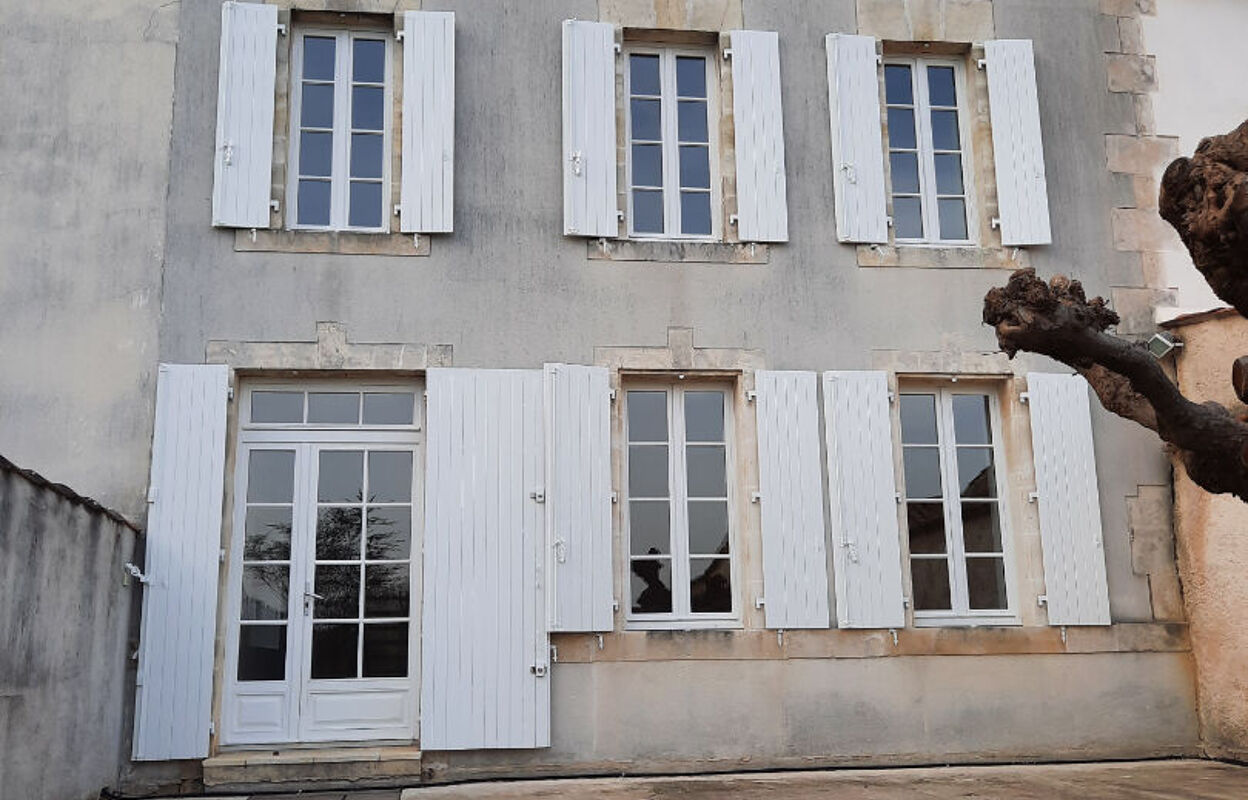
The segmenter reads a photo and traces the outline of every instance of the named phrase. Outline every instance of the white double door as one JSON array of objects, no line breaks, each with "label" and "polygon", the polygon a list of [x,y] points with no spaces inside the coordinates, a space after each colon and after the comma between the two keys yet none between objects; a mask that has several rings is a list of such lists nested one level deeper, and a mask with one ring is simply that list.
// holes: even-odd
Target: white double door
[{"label": "white double door", "polygon": [[419,596],[420,443],[416,435],[357,431],[326,432],[314,440],[307,431],[267,431],[240,441],[236,491],[222,716],[222,745],[414,739],[417,733],[419,659],[416,600]]}]

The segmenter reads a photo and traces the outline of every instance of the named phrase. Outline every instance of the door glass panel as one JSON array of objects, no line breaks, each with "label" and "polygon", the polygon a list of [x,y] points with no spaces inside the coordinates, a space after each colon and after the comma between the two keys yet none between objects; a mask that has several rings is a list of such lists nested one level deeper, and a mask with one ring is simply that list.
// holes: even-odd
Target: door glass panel
[{"label": "door glass panel", "polygon": [[1003,561],[1001,557],[970,557],[966,562],[969,602],[969,607],[974,610],[999,610],[1007,608]]},{"label": "door glass panel", "polygon": [[649,95],[656,96],[660,94],[660,74],[659,55],[630,55],[630,92],[635,95]]},{"label": "door glass panel", "polygon": [[636,613],[668,613],[672,612],[671,569],[670,559],[633,559],[631,565],[631,589],[632,611]]},{"label": "door glass panel", "polygon": [[241,618],[245,620],[284,620],[287,616],[288,586],[288,565],[245,565],[243,569],[242,588]]},{"label": "door glass panel", "polygon": [[681,220],[681,232],[690,235],[710,235],[712,231],[710,211],[710,194],[706,191],[681,191],[680,196]]},{"label": "door glass panel", "polygon": [[323,619],[359,619],[359,594],[360,566],[355,564],[347,565],[337,565],[317,564],[316,569],[314,594],[321,596],[314,603],[314,616]]},{"label": "door glass panel", "polygon": [[664,442],[668,441],[667,424],[667,396],[665,392],[642,391],[629,391],[628,396],[628,438],[630,442]]},{"label": "door glass panel", "polygon": [[940,238],[946,240],[964,240],[968,238],[965,202],[962,198],[941,198],[937,200],[940,229]]},{"label": "door glass panel", "polygon": [[712,501],[700,500],[688,502],[689,522],[689,552],[694,555],[726,555],[729,551],[728,507],[726,501]]},{"label": "door glass panel", "polygon": [[894,225],[897,238],[904,239],[919,239],[923,237],[923,228],[921,202],[918,197],[894,197]]},{"label": "door glass panel", "polygon": [[303,421],[303,392],[256,391],[251,393],[251,423],[299,423]]},{"label": "door glass panel", "polygon": [[696,613],[728,613],[732,611],[731,572],[731,560],[726,558],[707,559],[696,558],[690,560],[690,594],[691,612]]},{"label": "door glass panel", "polygon": [[352,79],[356,82],[383,83],[385,76],[385,42],[380,40],[356,39],[353,43],[353,60]]},{"label": "door glass panel", "polygon": [[668,496],[668,450],[667,446],[634,445],[629,447],[629,492],[631,497],[640,497],[663,498]]},{"label": "door glass panel", "polygon": [[351,181],[349,191],[349,205],[348,224],[353,227],[373,228],[380,227],[382,223],[381,209],[382,205],[382,184],[378,182],[371,182]]},{"label": "door glass panel", "polygon": [[363,473],[363,453],[359,451],[321,451],[319,458],[318,487],[318,499],[322,502],[361,502],[363,495],[362,481]]},{"label": "door glass panel", "polygon": [[411,543],[411,507],[393,508],[384,508],[372,507],[368,509],[366,557],[371,560],[405,560],[409,558]]},{"label": "door glass panel", "polygon": [[281,507],[251,506],[246,510],[245,529],[244,559],[248,561],[287,561],[290,557],[290,549],[292,522],[292,510],[289,506]]},{"label": "door glass panel", "polygon": [[935,396],[924,394],[902,394],[901,401],[902,442],[906,444],[937,444],[937,434]]},{"label": "door glass panel", "polygon": [[407,621],[398,623],[373,623],[364,625],[363,658],[363,677],[368,678],[393,677],[403,677],[407,676],[409,642]]},{"label": "door glass panel", "polygon": [[961,515],[965,553],[1002,553],[1002,548],[999,510],[997,502],[973,502],[963,501],[961,505]]},{"label": "door glass panel", "polygon": [[996,489],[993,465],[993,450],[989,447],[958,447],[957,458],[961,497],[980,497],[989,498],[996,497]]},{"label": "door glass panel", "polygon": [[321,560],[358,560],[360,556],[360,545],[362,512],[359,508],[329,507],[321,507],[318,512],[316,539],[316,559]]},{"label": "door glass panel", "polygon": [[380,617],[407,617],[409,612],[409,585],[408,564],[368,564],[366,568],[364,610],[365,617],[375,618]]},{"label": "door glass panel", "polygon": [[984,395],[953,395],[952,404],[954,417],[955,437],[959,445],[979,444],[987,445],[991,443],[988,397]]},{"label": "door glass panel", "polygon": [[632,140],[637,141],[648,141],[655,142],[661,140],[661,101],[656,99],[632,99],[630,104],[632,133]]},{"label": "door glass panel", "polygon": [[929,86],[929,103],[934,106],[957,106],[955,84],[955,69],[950,66],[928,66],[927,71]]},{"label": "door glass panel", "polygon": [[909,105],[913,103],[913,93],[910,67],[902,65],[889,65],[885,67],[886,95],[886,103],[893,104]]},{"label": "door glass panel", "polygon": [[703,445],[701,446],[689,446],[686,451],[687,469],[687,491],[689,497],[723,498],[727,495],[726,481],[725,449],[723,445]]},{"label": "door glass panel", "polygon": [[667,500],[632,500],[629,505],[630,549],[632,555],[670,555],[670,508]]},{"label": "door glass panel", "polygon": [[951,610],[949,572],[947,559],[916,558],[912,556],[911,563],[912,591],[915,611],[936,610]]},{"label": "door glass panel", "polygon": [[313,624],[311,663],[310,677],[317,679],[352,678],[357,677],[358,633],[358,623],[344,623],[322,624]]},{"label": "door glass panel", "polygon": [[707,90],[706,85],[706,58],[681,56],[676,58],[676,78],[678,96],[685,98],[705,98]]},{"label": "door glass panel", "polygon": [[291,503],[293,498],[294,466],[294,450],[252,450],[249,456],[247,499],[248,503]]},{"label": "door glass panel", "polygon": [[373,451],[369,453],[369,471],[368,482],[370,503],[408,503],[411,499],[412,465],[412,453],[404,451]]},{"label": "door glass panel", "polygon": [[938,502],[909,502],[907,506],[907,520],[909,536],[909,546],[911,554],[944,554],[946,549],[946,539],[944,521],[944,505]]},{"label": "door glass panel", "polygon": [[412,425],[414,418],[414,405],[415,395],[411,393],[382,393],[365,393],[363,405],[363,423],[367,425]]},{"label": "door glass panel", "polygon": [[678,110],[678,137],[681,142],[709,143],[707,102],[701,101],[681,101],[677,104]]},{"label": "door glass panel", "polygon": [[239,652],[237,674],[237,681],[280,681],[285,679],[286,643],[287,626],[283,625],[242,625],[239,632]]},{"label": "door glass panel", "polygon": [[335,75],[335,55],[336,39],[329,37],[318,37],[308,36],[303,39],[304,52],[303,78],[313,80],[333,80]]}]

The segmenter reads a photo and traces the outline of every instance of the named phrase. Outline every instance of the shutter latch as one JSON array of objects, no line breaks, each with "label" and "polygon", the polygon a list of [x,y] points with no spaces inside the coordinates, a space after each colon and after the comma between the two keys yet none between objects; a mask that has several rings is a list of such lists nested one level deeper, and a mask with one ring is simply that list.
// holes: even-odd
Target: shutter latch
[{"label": "shutter latch", "polygon": [[583,174],[583,163],[584,159],[582,151],[578,151],[573,152],[569,157],[569,159],[572,164],[572,171],[574,175],[579,176]]},{"label": "shutter latch", "polygon": [[532,665],[530,668],[531,673],[537,677],[541,678],[547,676],[547,665]]},{"label": "shutter latch", "polygon": [[529,494],[530,498],[539,503],[545,503],[545,494],[543,488],[538,488],[533,490]]}]

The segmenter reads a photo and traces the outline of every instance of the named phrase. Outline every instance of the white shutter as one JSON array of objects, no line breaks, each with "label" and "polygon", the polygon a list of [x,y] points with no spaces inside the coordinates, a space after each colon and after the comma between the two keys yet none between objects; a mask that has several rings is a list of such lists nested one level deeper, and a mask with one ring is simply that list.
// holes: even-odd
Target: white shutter
[{"label": "white shutter", "polygon": [[550,704],[548,643],[542,573],[545,550],[541,499],[543,465],[542,373],[536,370],[429,369],[427,380],[427,468],[422,625],[421,744],[427,750],[549,747]]},{"label": "white shutter", "polygon": [[406,11],[404,15],[402,137],[402,164],[400,230],[406,233],[450,232],[453,228],[454,94],[455,84],[454,59],[454,12]]},{"label": "white shutter", "polygon": [[1031,40],[995,40],[985,42],[991,125],[996,167],[999,218],[1003,245],[1044,245],[1052,242],[1033,49]]},{"label": "white shutter", "polygon": [[134,760],[162,760],[203,758],[208,755],[224,478],[225,435],[229,369],[224,365],[159,365],[144,569],[148,582],[144,585],[138,663],[133,754]]},{"label": "white shutter", "polygon": [[577,236],[616,237],[618,233],[616,173],[615,43],[613,25],[565,19],[563,26],[563,135],[564,234]]},{"label": "white shutter", "polygon": [[1089,398],[1087,382],[1079,375],[1031,373],[1027,376],[1040,529],[1043,552],[1048,614],[1050,625],[1107,625],[1111,624]]},{"label": "white shutter", "polygon": [[762,242],[783,242],[788,240],[785,167],[778,34],[774,32],[732,30],[730,36],[732,53],[733,109],[735,137],[738,233],[741,241]]},{"label": "white shutter", "polygon": [[551,631],[610,631],[613,627],[613,610],[610,397],[608,370],[602,367],[549,364],[545,366],[546,464],[546,505],[547,539],[552,567]]},{"label": "white shutter", "polygon": [[782,629],[827,628],[830,622],[818,421],[817,380],[814,372],[756,371],[755,376],[759,458],[761,523],[766,627]]},{"label": "white shutter", "polygon": [[836,229],[838,241],[858,243],[888,243],[888,228],[879,88],[879,70],[876,51],[876,41],[873,37],[847,34],[830,34],[826,38]]},{"label": "white shutter", "polygon": [[226,1],[222,6],[216,145],[214,163],[213,224],[218,226],[253,228],[268,228],[271,195],[278,9],[275,5]]},{"label": "white shutter", "polygon": [[891,425],[886,373],[872,372],[824,372],[823,380],[836,604],[839,626],[849,628],[892,628],[904,626],[903,592]]}]

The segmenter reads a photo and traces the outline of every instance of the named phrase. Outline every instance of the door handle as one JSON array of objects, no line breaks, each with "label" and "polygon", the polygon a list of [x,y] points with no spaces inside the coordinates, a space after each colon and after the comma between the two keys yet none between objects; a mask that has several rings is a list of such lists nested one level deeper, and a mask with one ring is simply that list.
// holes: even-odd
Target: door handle
[{"label": "door handle", "polygon": [[322,600],[326,599],[323,596],[311,591],[305,591],[304,594],[305,600],[308,599]]}]

